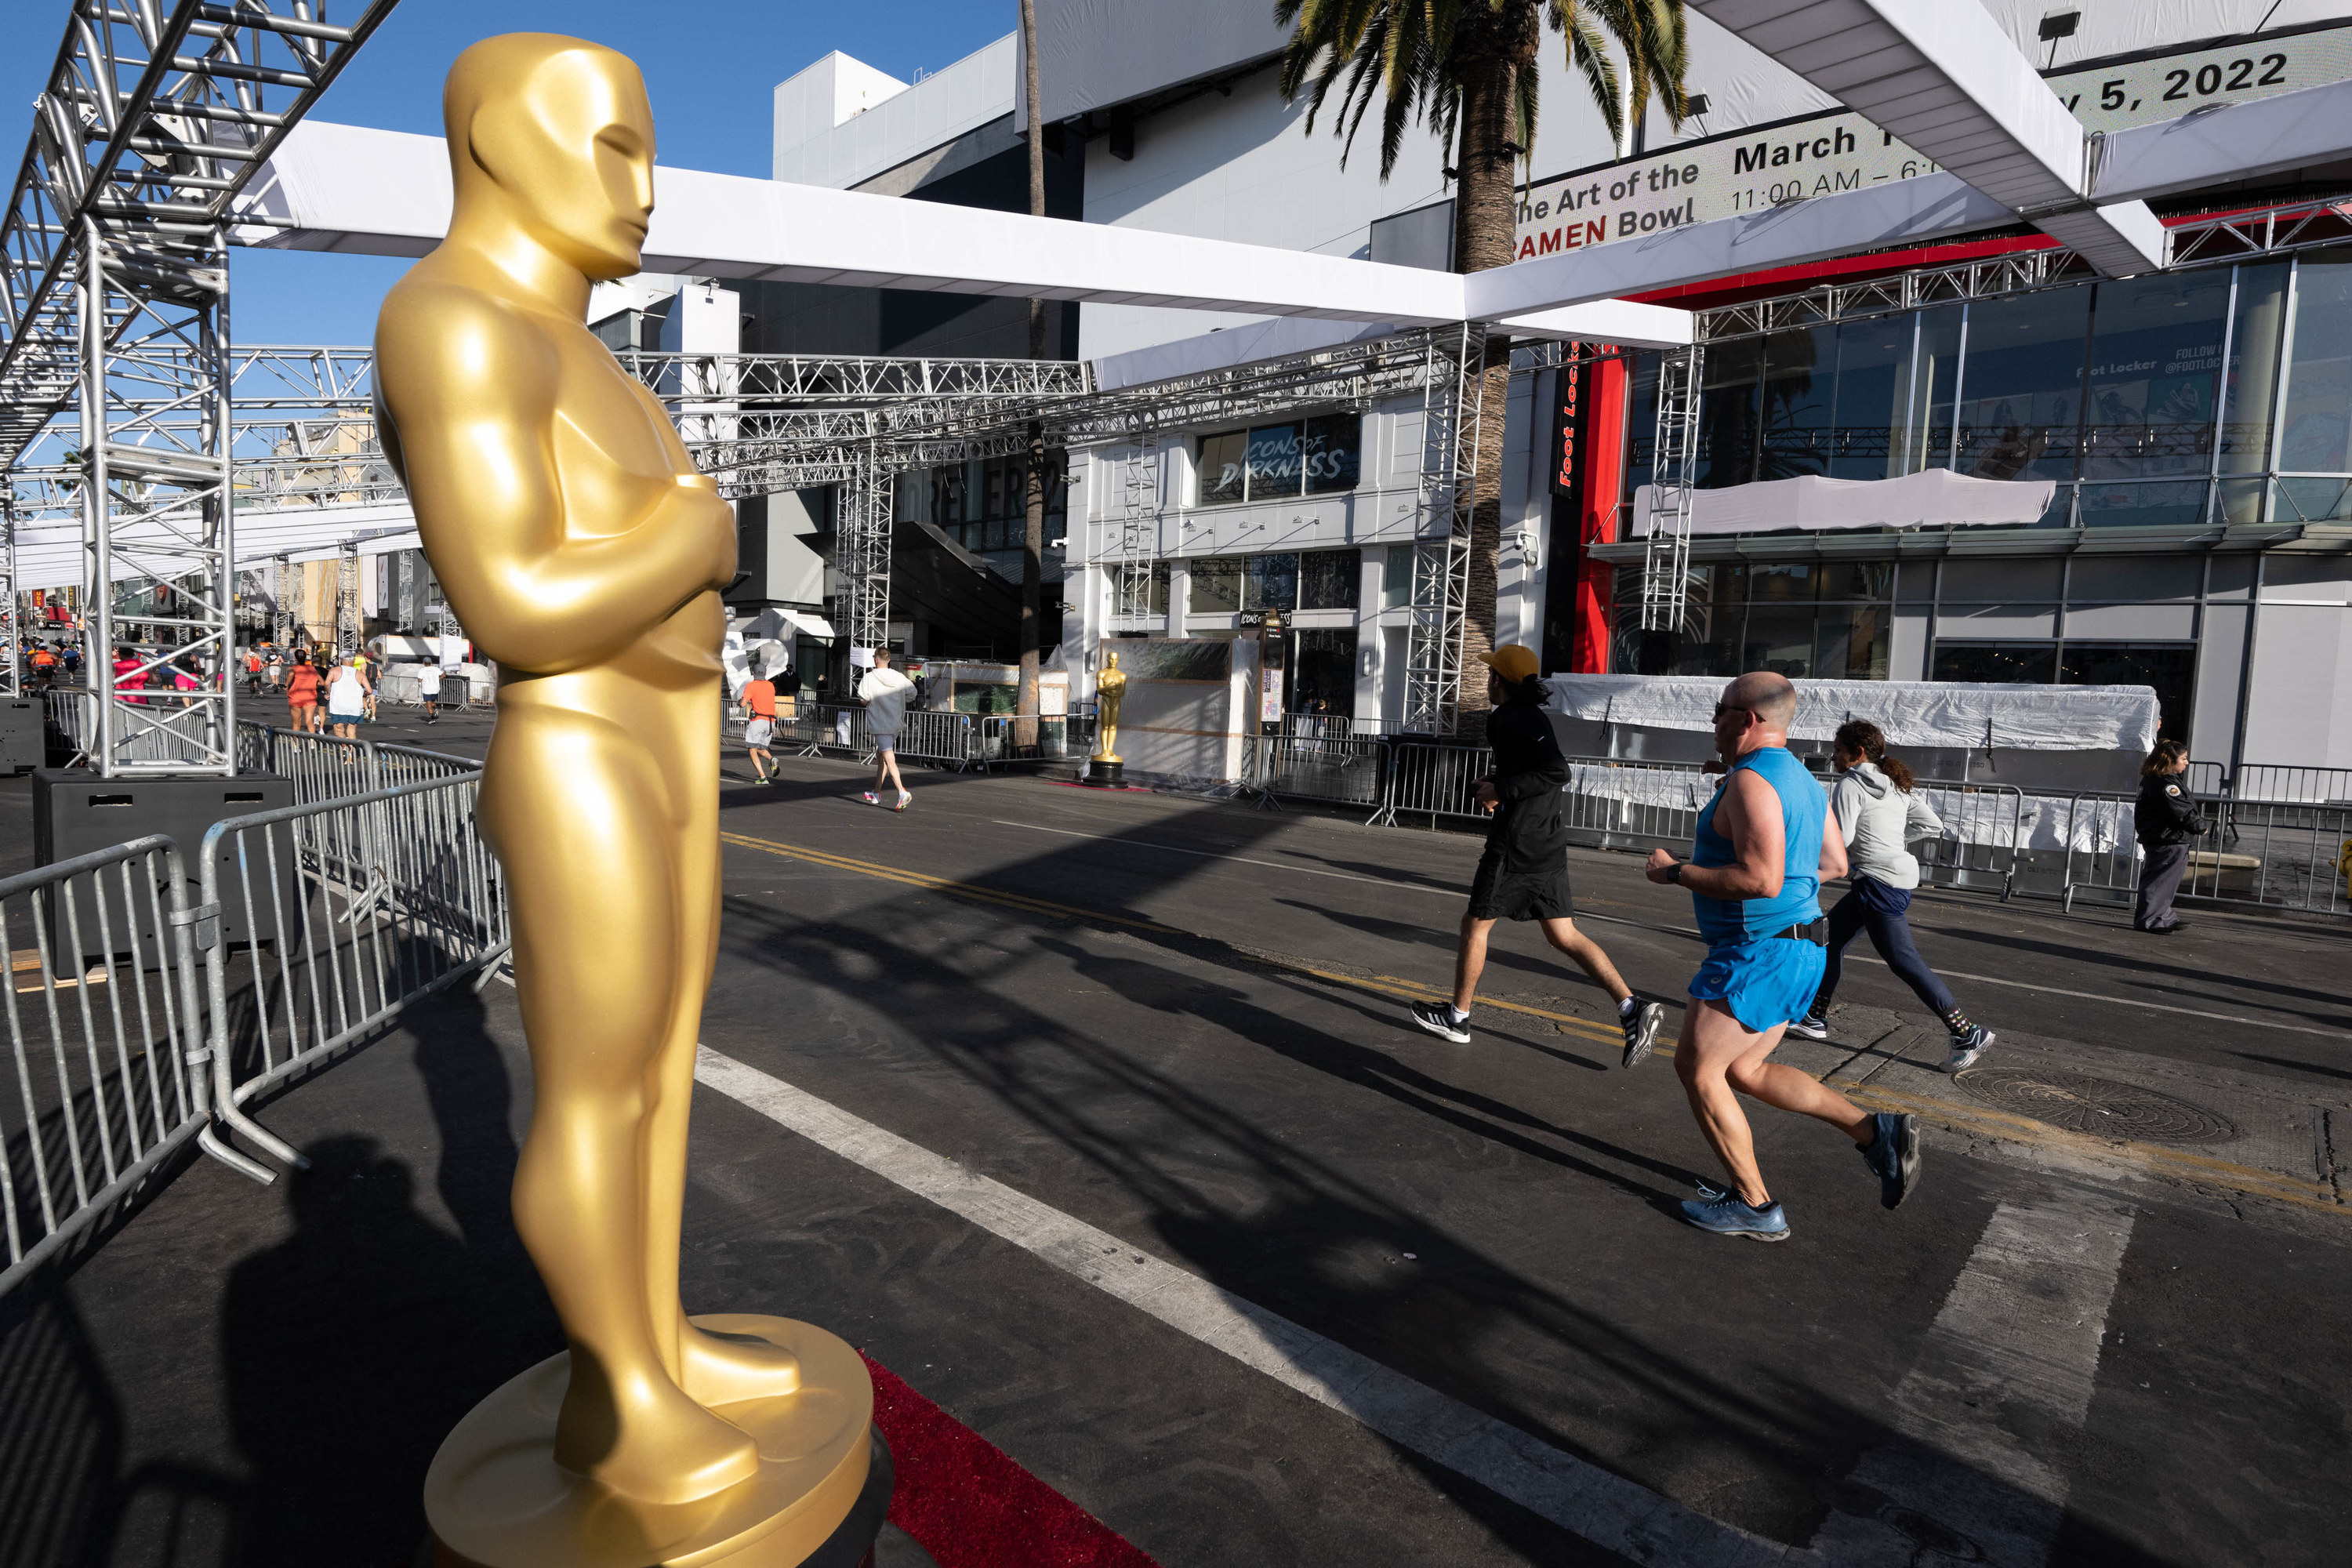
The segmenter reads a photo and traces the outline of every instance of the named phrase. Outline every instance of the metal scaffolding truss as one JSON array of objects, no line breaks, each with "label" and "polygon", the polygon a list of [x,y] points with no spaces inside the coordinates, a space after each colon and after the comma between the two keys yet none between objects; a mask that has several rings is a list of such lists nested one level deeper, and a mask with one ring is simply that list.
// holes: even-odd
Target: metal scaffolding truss
[{"label": "metal scaffolding truss", "polygon": [[1682,626],[1688,570],[1689,535],[1696,480],[1705,350],[1697,346],[1661,358],[1656,392],[1654,479],[1651,486],[1642,588],[1642,629],[1647,631],[1679,630]]},{"label": "metal scaffolding truss", "polygon": [[1405,730],[1451,735],[1457,721],[1467,622],[1467,595],[1486,332],[1481,324],[1467,323],[1460,327],[1431,330],[1424,337],[1421,382],[1425,399],[1423,490],[1426,515],[1445,520],[1444,532],[1423,531],[1414,545],[1406,667]]},{"label": "metal scaffolding truss", "polygon": [[194,660],[195,683],[168,700],[123,699],[116,682],[102,682],[88,752],[100,774],[233,773],[231,408],[226,216],[230,203],[388,13],[394,0],[373,0],[349,26],[314,20],[306,0],[275,10],[269,1],[79,0],[35,115],[33,133],[0,229],[0,468],[12,468],[69,403],[78,408],[71,458],[88,553],[89,636],[97,651],[115,646],[121,583],[169,584],[140,621],[169,647],[139,650],[135,676],[176,658]]},{"label": "metal scaffolding truss", "polygon": [[838,487],[835,528],[835,567],[839,584],[836,598],[837,624],[853,649],[874,649],[887,647],[891,566],[891,531],[896,485],[894,472],[883,465],[878,453],[870,447],[858,469]]},{"label": "metal scaffolding truss", "polygon": [[617,355],[643,383],[671,396],[694,395],[680,388],[730,386],[727,395],[747,409],[765,406],[868,405],[916,401],[978,399],[1034,401],[1085,395],[1094,389],[1086,362],[770,354],[662,353],[628,350]]}]

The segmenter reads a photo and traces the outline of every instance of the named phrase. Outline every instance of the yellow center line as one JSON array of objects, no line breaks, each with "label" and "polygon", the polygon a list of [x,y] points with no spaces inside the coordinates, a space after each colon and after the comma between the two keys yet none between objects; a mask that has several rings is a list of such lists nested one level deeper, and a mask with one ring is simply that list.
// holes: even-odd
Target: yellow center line
[{"label": "yellow center line", "polygon": [[[2135,1163],[2186,1181],[2243,1191],[2249,1194],[2352,1218],[2324,1184],[2159,1145],[2073,1133],[2020,1115],[1884,1087],[1823,1079],[1864,1109],[1910,1111],[1931,1116],[1949,1126],[2026,1144]],[[1164,934],[1197,936],[1180,928],[997,889],[740,834],[721,833],[721,841],[835,869],[1054,918],[1074,918]],[[1403,977],[1352,975],[1270,955],[1241,952],[1245,961],[1357,990],[1413,1000],[1450,1000],[1450,991]],[[1521,1004],[1487,1000],[1479,1005],[1544,1019],[1601,1043],[1622,1042],[1620,1031],[1578,1016]],[[1671,1059],[1671,1046],[1656,1059]]]}]

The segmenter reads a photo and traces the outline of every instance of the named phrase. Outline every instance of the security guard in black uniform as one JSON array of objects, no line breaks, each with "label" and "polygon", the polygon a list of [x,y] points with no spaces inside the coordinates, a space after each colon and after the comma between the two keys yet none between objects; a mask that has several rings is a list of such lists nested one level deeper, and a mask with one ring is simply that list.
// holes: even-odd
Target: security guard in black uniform
[{"label": "security guard in black uniform", "polygon": [[2135,835],[2144,852],[2134,924],[2138,931],[2168,935],[2181,927],[2171,905],[2185,871],[2189,842],[2208,831],[2208,822],[2187,792],[2188,752],[2181,742],[2159,741],[2144,763],[2135,811]]}]

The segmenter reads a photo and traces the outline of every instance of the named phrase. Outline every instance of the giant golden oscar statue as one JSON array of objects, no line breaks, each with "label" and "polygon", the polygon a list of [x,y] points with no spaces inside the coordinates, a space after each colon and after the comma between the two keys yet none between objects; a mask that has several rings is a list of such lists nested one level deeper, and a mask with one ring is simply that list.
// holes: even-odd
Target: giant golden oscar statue
[{"label": "giant golden oscar statue", "polygon": [[559,1313],[571,1348],[495,1391],[449,1435],[427,1476],[426,1508],[442,1562],[493,1568],[797,1564],[840,1525],[867,1477],[872,1386],[853,1351],[825,1331],[779,1318],[684,1316],[677,1284],[688,1128],[700,1013],[715,957],[720,880],[717,823],[720,592],[735,571],[734,521],[712,482],[697,472],[661,406],[582,325],[592,281],[635,273],[653,205],[654,125],[640,74],[625,57],[575,38],[520,33],[481,41],[458,57],[444,91],[456,201],[449,234],[386,298],[375,345],[383,442],[410,496],[430,560],[469,635],[500,666],[499,716],[480,800],[481,822],[502,858],[512,903],[515,978],[535,1077],[535,1110],[513,1186],[516,1224]]}]

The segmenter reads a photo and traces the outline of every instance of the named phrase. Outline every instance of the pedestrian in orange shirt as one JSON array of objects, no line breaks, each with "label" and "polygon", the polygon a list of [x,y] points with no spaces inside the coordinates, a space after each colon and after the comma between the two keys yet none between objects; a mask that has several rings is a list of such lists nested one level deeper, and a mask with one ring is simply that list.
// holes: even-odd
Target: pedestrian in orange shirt
[{"label": "pedestrian in orange shirt", "polygon": [[760,783],[776,783],[774,757],[770,750],[776,717],[776,689],[772,680],[763,676],[746,683],[739,699],[749,715],[745,731],[746,750]]}]

